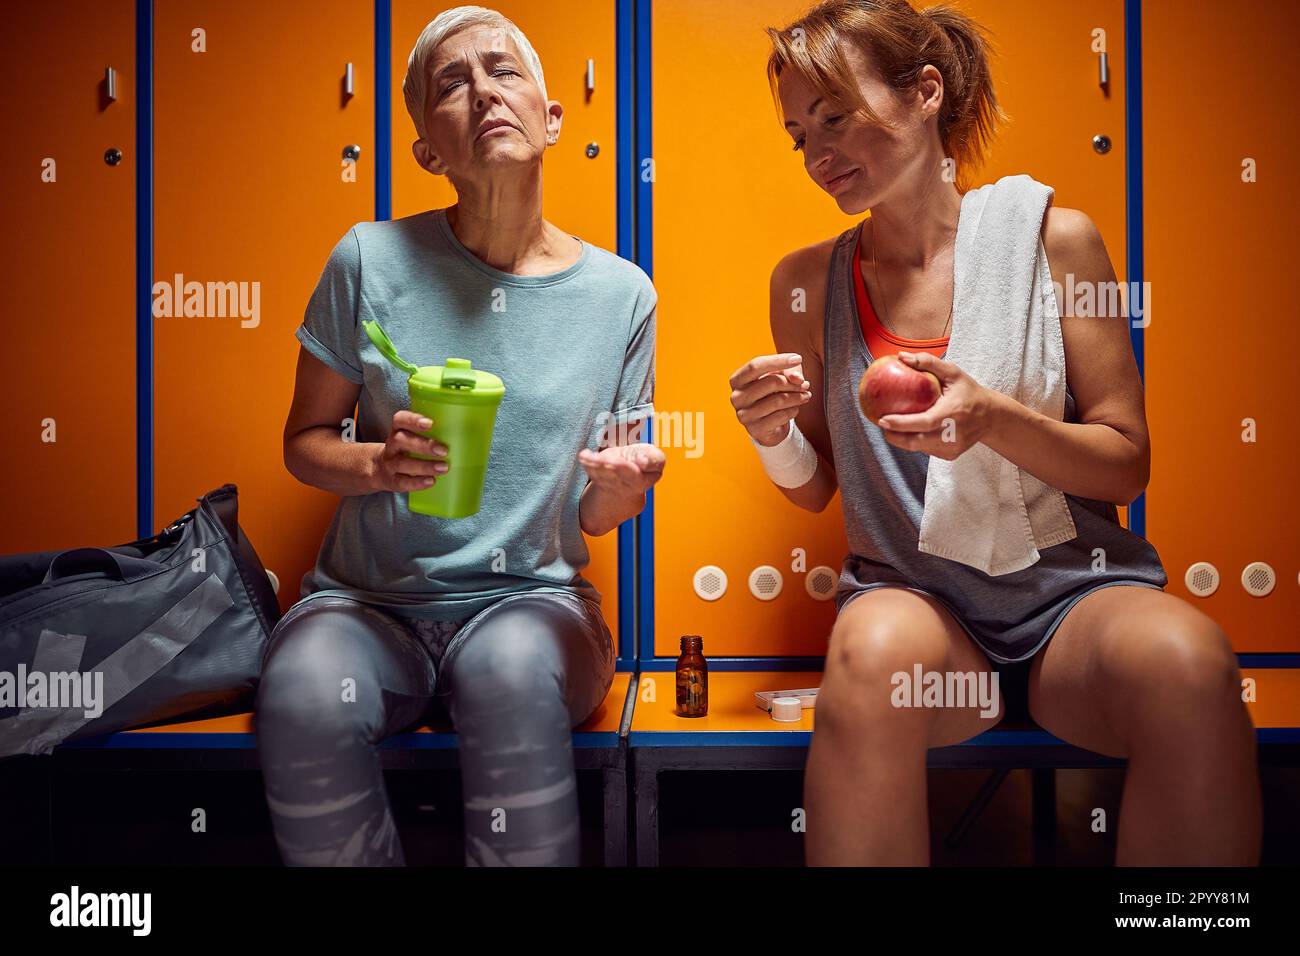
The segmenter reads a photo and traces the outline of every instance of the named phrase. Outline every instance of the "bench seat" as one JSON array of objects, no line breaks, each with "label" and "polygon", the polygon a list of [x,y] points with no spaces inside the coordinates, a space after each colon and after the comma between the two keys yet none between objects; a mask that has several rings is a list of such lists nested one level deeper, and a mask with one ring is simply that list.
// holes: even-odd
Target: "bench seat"
[{"label": "bench seat", "polygon": [[[163,724],[64,743],[59,749],[157,749],[178,748],[255,749],[254,714],[247,712],[233,715]],[[593,714],[574,730],[574,747],[616,747],[631,675],[625,672],[616,673],[606,698]],[[379,745],[383,749],[406,749],[455,748],[456,736],[449,722],[445,719],[433,725],[394,735]]]}]

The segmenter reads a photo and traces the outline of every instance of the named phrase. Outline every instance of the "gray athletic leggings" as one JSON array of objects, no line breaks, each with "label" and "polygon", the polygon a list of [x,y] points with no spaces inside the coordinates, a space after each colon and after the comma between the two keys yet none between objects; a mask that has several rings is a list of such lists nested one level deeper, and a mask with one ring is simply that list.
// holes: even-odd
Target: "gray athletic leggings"
[{"label": "gray athletic leggings", "polygon": [[554,591],[510,594],[466,621],[432,622],[411,618],[350,599],[330,596],[301,601],[288,610],[271,636],[256,699],[256,732],[268,804],[281,857],[288,865],[403,865],[404,857],[388,803],[376,745],[391,734],[419,725],[435,698],[445,706],[459,736],[467,865],[578,865],[579,821],[570,729],[592,714],[608,693],[615,667],[612,637],[596,604],[576,595]]}]

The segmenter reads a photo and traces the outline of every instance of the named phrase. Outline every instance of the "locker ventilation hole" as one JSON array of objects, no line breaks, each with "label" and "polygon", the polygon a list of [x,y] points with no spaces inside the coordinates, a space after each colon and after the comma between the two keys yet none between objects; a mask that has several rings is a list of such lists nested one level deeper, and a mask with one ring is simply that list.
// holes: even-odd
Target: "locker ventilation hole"
[{"label": "locker ventilation hole", "polygon": [[1263,597],[1271,593],[1275,585],[1276,577],[1272,568],[1266,562],[1253,562],[1243,569],[1241,577],[1243,587],[1251,596]]},{"label": "locker ventilation hole", "polygon": [[702,599],[708,601],[716,601],[725,594],[728,582],[725,572],[719,567],[710,565],[699,568],[694,574],[693,587],[696,594]]},{"label": "locker ventilation hole", "polygon": [[1220,579],[1219,574],[1215,566],[1207,562],[1197,562],[1188,567],[1185,576],[1185,585],[1192,594],[1199,597],[1208,597],[1218,589]]},{"label": "locker ventilation hole", "polygon": [[749,578],[749,587],[753,595],[760,600],[769,601],[774,599],[781,591],[783,582],[780,572],[772,566],[759,566],[752,571]]},{"label": "locker ventilation hole", "polygon": [[827,566],[816,566],[809,571],[805,578],[805,586],[808,594],[815,600],[830,600],[835,596],[839,576],[835,570]]}]

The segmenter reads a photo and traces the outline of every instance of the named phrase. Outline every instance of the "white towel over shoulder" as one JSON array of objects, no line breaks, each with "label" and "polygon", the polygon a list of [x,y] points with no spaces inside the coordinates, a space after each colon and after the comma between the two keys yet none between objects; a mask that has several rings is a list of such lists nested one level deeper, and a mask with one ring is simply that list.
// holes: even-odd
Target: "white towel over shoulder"
[{"label": "white towel over shoulder", "polygon": [[[1040,232],[1053,189],[1021,173],[967,192],[962,199],[954,256],[954,303],[951,335],[945,357],[985,387],[1007,394],[1031,409],[1057,420],[1063,420],[1066,388],[1064,348],[1050,270]],[[930,457],[918,550],[962,563],[994,576],[1020,571],[1040,560],[1040,550],[1072,539],[1078,535],[1064,495],[982,444],[977,444],[953,461]]]}]

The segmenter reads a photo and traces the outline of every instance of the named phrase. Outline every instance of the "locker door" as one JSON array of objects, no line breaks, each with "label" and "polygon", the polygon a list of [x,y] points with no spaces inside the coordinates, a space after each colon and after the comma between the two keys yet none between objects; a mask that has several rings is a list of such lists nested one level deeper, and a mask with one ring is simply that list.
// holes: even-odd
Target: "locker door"
[{"label": "locker door", "polygon": [[[768,324],[767,286],[772,267],[786,252],[838,234],[853,223],[808,178],[777,122],[764,70],[770,46],[762,27],[785,25],[808,5],[781,0],[722,5],[677,0],[656,0],[653,11],[654,278],[660,293],[658,413],[701,414],[707,427],[702,455],[668,447],[667,479],[655,490],[655,652],[675,657],[680,634],[700,633],[711,656],[821,656],[834,616],[833,602],[814,600],[805,588],[805,574],[794,570],[795,549],[803,549],[806,570],[822,564],[837,571],[847,550],[838,497],[818,516],[795,509],[766,478],[728,400],[727,377],[749,357],[774,351]],[[1081,10],[1065,0],[973,0],[961,6],[989,29],[1003,54],[994,74],[1004,107],[1014,119],[977,183],[1024,171],[1055,188],[1057,204],[1082,208],[1099,224],[1120,276],[1124,257],[1122,2],[1105,0]],[[695,595],[692,576],[704,565],[719,565],[730,580],[723,598],[708,602]],[[783,577],[782,590],[772,601],[758,601],[748,587],[751,570],[771,564]],[[1100,88],[1091,30],[1107,29],[1112,80],[1108,92]],[[1090,138],[1103,131],[1117,144],[1107,155],[1094,153]]]},{"label": "locker door", "polygon": [[[615,6],[610,0],[564,0],[562,16],[555,16],[556,5],[546,0],[506,0],[488,5],[513,21],[532,43],[542,63],[549,98],[559,100],[565,109],[559,143],[548,149],[545,159],[544,215],[549,221],[592,244],[616,251],[615,127],[616,119]],[[419,167],[410,150],[417,134],[405,106],[402,90],[409,55],[421,31],[444,7],[405,0],[392,0],[392,95],[393,217],[398,218],[455,203],[455,194],[445,177],[434,177]],[[592,562],[583,574],[601,592],[603,614],[614,635],[618,636],[617,531],[597,538],[587,537]],[[587,59],[594,60],[594,91],[586,94]],[[599,147],[596,157],[586,156],[589,143]]]},{"label": "locker door", "polygon": [[[241,523],[267,566],[279,578],[281,607],[295,603],[302,575],[311,567],[338,498],[297,482],[283,466],[282,433],[291,398],[299,346],[293,334],[331,247],[354,222],[373,218],[374,182],[373,5],[336,0],[260,3],[255,0],[190,0],[157,4],[155,41],[156,67],[156,282],[242,283],[250,307],[236,315],[175,316],[155,318],[156,512],[159,524],[194,506],[195,498],[228,481],[239,485]],[[362,147],[353,182],[343,176],[343,149],[351,143]],[[354,66],[354,97],[344,96],[343,81],[348,62]],[[259,291],[258,315],[252,308],[254,287]],[[195,51],[201,35],[207,52]]]},{"label": "locker door", "polygon": [[[7,223],[0,245],[5,267],[4,348],[0,349],[0,373],[7,384],[7,407],[0,424],[5,466],[0,473],[0,552],[20,552],[123,542],[136,538],[135,237],[135,19],[131,0],[71,0],[57,4],[16,3],[6,8],[4,54],[0,67],[0,113],[5,119],[5,147],[0,154]],[[115,70],[115,101],[106,97],[105,70]],[[105,162],[105,151],[115,148],[123,154],[116,166]]]},{"label": "locker door", "polygon": [[[1148,511],[1149,535],[1167,565],[1170,592],[1187,597],[1224,627],[1239,652],[1300,652],[1300,515],[1294,501],[1300,478],[1300,434],[1293,376],[1300,335],[1288,286],[1295,271],[1295,217],[1300,195],[1291,162],[1300,150],[1300,133],[1284,98],[1300,79],[1300,66],[1291,47],[1300,16],[1291,0],[1266,0],[1247,6],[1165,0],[1143,5],[1146,260],[1153,301],[1147,335],[1146,383],[1154,452]],[[1218,589],[1206,598],[1194,596],[1184,580],[1189,568],[1200,561],[1218,570]],[[1275,581],[1268,596],[1254,597],[1242,584],[1243,571],[1257,561],[1270,565]],[[1256,580],[1267,585],[1269,575],[1261,569]]]}]

